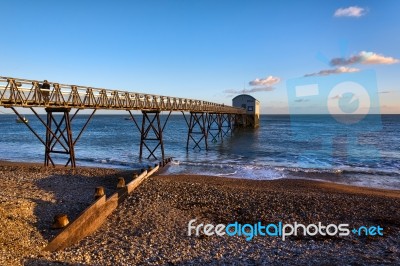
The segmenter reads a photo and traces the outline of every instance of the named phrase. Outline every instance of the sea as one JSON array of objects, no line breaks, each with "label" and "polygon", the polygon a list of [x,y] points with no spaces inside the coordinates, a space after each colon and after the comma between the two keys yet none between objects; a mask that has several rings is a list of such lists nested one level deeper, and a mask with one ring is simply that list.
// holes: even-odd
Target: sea
[{"label": "sea", "polygon": [[[400,190],[400,115],[373,115],[366,119],[350,119],[346,124],[346,117],[339,118],[326,115],[260,115],[260,127],[253,129],[235,129],[222,138],[208,139],[208,150],[205,149],[204,141],[200,142],[200,150],[191,139],[186,150],[188,127],[182,114],[174,114],[169,117],[163,132],[165,156],[174,158],[171,164],[164,174],[197,174],[246,179],[267,180],[286,178],[296,178],[316,180],[370,187]],[[140,169],[154,164],[157,160],[145,158],[150,154],[144,150],[145,159],[139,160],[140,132],[127,114],[103,115],[95,114],[75,146],[76,161],[78,166],[130,169]],[[23,123],[16,123],[16,116],[11,114],[0,114],[0,161],[33,162],[43,163],[45,150],[43,145]],[[25,115],[29,120],[29,125],[38,133],[41,138],[45,140],[45,126],[33,115]],[[77,115],[72,122],[74,138],[87,120],[88,115]],[[65,163],[65,158],[60,155],[55,156],[56,163]],[[162,126],[166,121],[168,116],[165,114],[160,117]],[[141,113],[134,115],[141,126]],[[161,156],[158,150],[156,155]],[[44,113],[41,117],[45,119]]]}]

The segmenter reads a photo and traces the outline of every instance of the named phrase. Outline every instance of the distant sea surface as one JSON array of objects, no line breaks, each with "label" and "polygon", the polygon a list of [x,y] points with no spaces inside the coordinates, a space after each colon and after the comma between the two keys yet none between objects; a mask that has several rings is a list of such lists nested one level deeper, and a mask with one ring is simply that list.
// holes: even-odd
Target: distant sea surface
[{"label": "distant sea surface", "polygon": [[[212,142],[209,136],[209,150],[204,150],[204,143],[200,144],[203,149],[191,149],[195,145],[191,141],[189,151],[186,150],[187,126],[182,115],[171,115],[163,133],[164,138],[165,154],[175,159],[166,173],[181,174],[198,174],[266,180],[285,178],[302,178],[373,187],[400,189],[400,115],[384,115],[374,117],[370,127],[367,123],[354,124],[349,131],[335,120],[326,115],[299,115],[290,117],[285,115],[261,115],[259,129],[242,129],[234,131],[232,135],[216,142]],[[75,147],[77,166],[88,166],[139,169],[155,161],[139,160],[139,151],[140,135],[132,120],[126,120],[127,115],[95,115]],[[31,162],[44,162],[44,147],[28,129],[24,124],[16,123],[16,115],[0,114],[1,131],[0,140],[0,160]],[[30,125],[45,139],[44,127],[34,115],[27,115]],[[87,119],[88,115],[78,115],[72,122],[75,137]],[[140,126],[142,115],[136,115]],[[163,114],[162,122],[167,118]],[[65,162],[56,158],[56,162]]]}]

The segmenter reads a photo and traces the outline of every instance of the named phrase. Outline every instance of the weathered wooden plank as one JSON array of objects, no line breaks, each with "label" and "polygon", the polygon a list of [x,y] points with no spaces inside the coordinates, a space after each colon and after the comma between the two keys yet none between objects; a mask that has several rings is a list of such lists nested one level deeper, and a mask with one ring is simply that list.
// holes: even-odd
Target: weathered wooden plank
[{"label": "weathered wooden plank", "polygon": [[129,195],[129,193],[130,193],[145,179],[148,174],[147,175],[147,171],[145,171],[142,173],[136,178],[126,185],[126,187]]},{"label": "weathered wooden plank", "polygon": [[105,221],[108,216],[114,211],[123,200],[147,178],[155,173],[160,168],[157,166],[149,172],[145,171],[140,175],[124,187],[119,189],[119,190],[107,199],[105,195],[97,200],[82,213],[79,217],[70,224],[47,245],[44,250],[52,252],[60,250],[80,241],[80,240],[96,231]]},{"label": "weathered wooden plank", "polygon": [[71,223],[60,233],[46,246],[44,250],[53,252],[54,251],[62,249],[78,241],[93,232],[101,221],[95,218],[100,216],[101,211],[106,201],[106,197],[105,195],[97,200],[85,210],[82,213],[78,218]]}]

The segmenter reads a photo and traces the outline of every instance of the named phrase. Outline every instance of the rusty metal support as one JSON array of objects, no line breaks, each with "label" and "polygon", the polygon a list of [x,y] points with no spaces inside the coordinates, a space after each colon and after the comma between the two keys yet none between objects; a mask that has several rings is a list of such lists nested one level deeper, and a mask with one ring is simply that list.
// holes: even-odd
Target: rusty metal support
[{"label": "rusty metal support", "polygon": [[234,114],[229,114],[230,119],[231,135],[232,135],[236,128],[235,120],[235,116],[237,115]]},{"label": "rusty metal support", "polygon": [[[75,140],[74,139],[73,145],[77,144],[76,143],[80,138],[82,134],[91,120],[97,109],[94,109],[93,111],[86,122],[85,122],[84,126],[83,126]],[[77,111],[71,119],[71,123],[72,121],[77,113],[78,113],[79,109]]]},{"label": "rusty metal support", "polygon": [[[51,165],[56,166],[50,153],[61,154],[68,154],[69,156],[67,163],[65,165],[71,164],[71,168],[76,168],[76,163],[74,149],[75,144],[80,138],[83,132],[91,120],[97,109],[94,109],[77,136],[75,140],[72,139],[72,133],[71,122],[76,116],[80,109],[78,109],[71,118],[69,116],[70,108],[45,108],[47,115],[47,122],[45,122],[35,110],[31,106],[31,110],[42,124],[46,127],[46,131],[45,135],[47,140],[43,140],[42,138],[23,118],[14,107],[10,107],[18,117],[45,147],[45,156],[44,165],[47,166]],[[53,113],[63,113],[62,117],[57,120]],[[55,150],[56,146],[63,149],[59,150]]]},{"label": "rusty metal support", "polygon": [[230,132],[232,136],[232,119],[231,114],[222,114],[221,117],[221,133],[222,139],[227,136]]},{"label": "rusty metal support", "polygon": [[222,115],[218,113],[209,113],[207,116],[207,120],[208,124],[207,129],[207,134],[208,134],[212,137],[211,142],[216,143],[220,138],[222,142],[223,141],[222,136],[222,123],[221,117]]},{"label": "rusty metal support", "polygon": [[233,126],[232,126],[234,117],[230,114],[212,113],[211,113],[207,115],[208,119],[208,123],[207,132],[211,137],[211,141],[213,142],[217,142],[219,138],[223,143],[224,137],[228,136],[230,132],[232,136]]},{"label": "rusty metal support", "polygon": [[231,114],[231,121],[232,133],[237,129],[240,127],[241,126],[239,126],[237,121],[239,120],[237,117],[241,116],[237,114]]},{"label": "rusty metal support", "polygon": [[[76,143],[80,138],[82,134],[91,120],[97,109],[94,109],[93,111],[84,125],[80,131],[76,139],[74,140],[73,144],[75,145]],[[31,110],[42,124],[45,126],[47,130],[49,130],[51,135],[55,136],[55,135],[43,120],[35,110],[31,107]],[[71,118],[70,122],[72,122],[75,117],[80,110],[81,109],[77,109],[77,110]],[[66,129],[66,127],[65,126],[61,133],[64,133]],[[44,144],[45,145],[44,141],[40,141]],[[38,140],[41,140],[40,137],[36,136],[40,139]],[[34,131],[33,131],[35,135],[36,135]],[[28,123],[27,126],[29,127]]]},{"label": "rusty metal support", "polygon": [[[204,141],[206,149],[207,150],[208,149],[207,136],[208,138],[207,129],[207,113],[201,112],[190,112],[190,117],[189,122],[187,119],[184,113],[182,112],[184,116],[186,122],[188,126],[188,132],[186,149],[188,150],[190,140],[194,141],[194,145],[193,149],[197,148],[201,149],[200,144],[203,139]],[[196,139],[196,136],[200,137]]]},{"label": "rusty metal support", "polygon": [[14,107],[11,107],[11,108],[18,117],[20,121],[22,121],[28,128],[38,139],[42,144],[46,146],[46,143],[44,141],[27,122],[23,118],[17,111]]},{"label": "rusty metal support", "polygon": [[[65,154],[69,157],[65,166],[71,165],[72,169],[76,167],[75,155],[74,150],[74,142],[72,138],[72,134],[71,121],[69,116],[70,108],[45,108],[47,115],[46,139],[45,160],[45,166],[49,166],[50,162],[54,166],[54,162],[52,159],[51,154]],[[55,113],[62,113],[62,117],[58,120],[54,114]],[[65,131],[60,128],[64,125],[67,131],[65,137]],[[56,146],[61,146],[63,149],[56,150]],[[55,127],[55,132],[53,129],[53,124]]]},{"label": "rusty metal support", "polygon": [[[143,156],[143,147],[145,147],[149,153],[148,159],[152,158],[157,159],[155,152],[160,147],[161,151],[162,161],[165,157],[164,150],[163,135],[163,131],[170,116],[171,112],[170,111],[163,126],[161,124],[160,115],[160,111],[142,111],[142,121],[141,130],[139,127],[131,112],[129,112],[135,124],[140,130],[141,136],[139,156],[140,160]],[[149,143],[153,143],[152,145]]]},{"label": "rusty metal support", "polygon": [[[164,111],[173,112],[183,112],[188,127],[187,148],[188,150],[190,140],[194,142],[194,148],[202,149],[200,144],[204,140],[205,146],[208,150],[208,134],[212,135],[212,141],[216,142],[218,138],[222,138],[233,130],[232,119],[235,127],[246,124],[246,109],[200,100],[125,91],[111,90],[84,86],[63,84],[56,82],[48,82],[0,76],[0,106],[11,108],[22,119],[15,108],[19,107],[30,108],[46,129],[45,141],[42,134],[38,135],[29,124],[25,123],[46,148],[45,165],[54,164],[50,154],[57,153],[64,153],[70,155],[67,164],[75,167],[74,146],[79,139],[97,109],[112,110],[127,110],[133,116],[130,110],[143,111],[142,127],[133,119],[134,123],[141,133],[140,158],[143,154],[143,146],[149,150],[150,154],[148,158],[152,157],[156,158],[155,151],[160,148],[164,160],[163,131],[167,122],[162,127],[160,121],[160,112]],[[94,109],[92,113],[75,140],[72,139],[72,133],[71,122],[81,109]],[[47,121],[41,118],[32,107],[47,108]],[[154,149],[146,145],[151,141],[157,141]],[[217,125],[216,134],[213,133],[210,123]],[[70,118],[70,109],[77,109],[76,113]],[[57,120],[58,115],[54,116],[53,113],[62,113],[61,119]],[[185,112],[190,113],[190,121],[185,117]],[[152,139],[148,134],[156,136]],[[55,149],[61,147],[61,152]]]},{"label": "rusty metal support", "polygon": [[240,128],[248,127],[247,126],[247,115],[243,114],[235,114],[235,127]]}]

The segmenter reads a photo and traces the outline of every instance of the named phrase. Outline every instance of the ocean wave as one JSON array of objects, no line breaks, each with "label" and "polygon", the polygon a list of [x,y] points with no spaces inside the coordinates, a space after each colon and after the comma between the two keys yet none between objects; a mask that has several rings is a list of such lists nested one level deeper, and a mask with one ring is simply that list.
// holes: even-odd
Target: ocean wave
[{"label": "ocean wave", "polygon": [[164,174],[197,174],[215,176],[220,176],[251,179],[258,180],[269,180],[285,178],[300,178],[340,183],[362,186],[395,189],[400,189],[400,175],[399,171],[377,169],[373,169],[365,167],[355,167],[343,165],[336,168],[305,168],[293,166],[278,166],[259,163],[253,164],[247,164],[239,162],[226,161],[214,162],[200,161],[202,162],[180,161],[176,160]]}]

